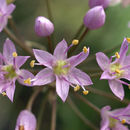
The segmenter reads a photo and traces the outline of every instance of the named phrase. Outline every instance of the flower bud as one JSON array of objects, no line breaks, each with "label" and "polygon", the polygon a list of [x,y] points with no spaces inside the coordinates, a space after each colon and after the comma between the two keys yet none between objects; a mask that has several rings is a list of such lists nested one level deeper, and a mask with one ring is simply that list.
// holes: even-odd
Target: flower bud
[{"label": "flower bud", "polygon": [[87,28],[92,30],[97,29],[104,25],[105,21],[105,17],[106,17],[104,10],[102,6],[95,6],[95,7],[89,10],[86,14],[84,18],[84,24]]},{"label": "flower bud", "polygon": [[21,111],[17,119],[16,127],[15,130],[36,130],[36,119],[34,115],[29,111],[28,110],[25,110]]},{"label": "flower bud", "polygon": [[96,6],[100,6],[99,5],[103,6],[103,8],[107,8],[109,4],[110,0],[89,0],[89,7],[92,8]]},{"label": "flower bud", "polygon": [[42,16],[40,16],[36,18],[35,23],[35,31],[38,36],[44,36],[44,37],[48,36],[52,34],[54,30],[54,26],[52,22],[48,19]]}]

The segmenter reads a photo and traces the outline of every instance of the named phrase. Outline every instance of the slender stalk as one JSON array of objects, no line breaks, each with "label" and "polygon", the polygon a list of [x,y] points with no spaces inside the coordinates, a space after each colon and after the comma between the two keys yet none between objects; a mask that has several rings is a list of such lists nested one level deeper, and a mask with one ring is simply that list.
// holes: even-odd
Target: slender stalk
[{"label": "slender stalk", "polygon": [[101,76],[102,72],[99,72],[91,74],[90,75],[91,78],[96,77],[97,77]]},{"label": "slender stalk", "polygon": [[11,40],[12,40],[17,44],[24,50],[33,57],[34,57],[34,55],[31,48],[30,48],[24,43],[13,34],[8,28],[4,28],[4,31]]},{"label": "slender stalk", "polygon": [[43,98],[42,103],[40,107],[40,110],[38,115],[37,124],[37,129],[35,130],[40,130],[40,127],[42,123],[42,118],[44,113],[45,107],[48,97],[47,94],[45,98]]},{"label": "slender stalk", "polygon": [[28,102],[26,109],[28,109],[30,112],[32,108],[32,106],[36,98],[43,88],[44,87],[40,87],[36,89],[33,93]]},{"label": "slender stalk", "polygon": [[51,38],[49,35],[47,38],[48,42],[49,50],[52,54],[53,52],[53,50]]},{"label": "slender stalk", "polygon": [[53,94],[54,97],[52,103],[52,112],[51,125],[51,130],[56,130],[56,94],[57,93],[53,92],[54,96]]},{"label": "slender stalk", "polygon": [[98,113],[100,114],[100,109],[89,101],[85,98],[77,93],[74,93],[76,97],[82,101],[93,109]]},{"label": "slender stalk", "polygon": [[75,105],[71,99],[70,96],[67,101],[70,106],[79,118],[87,125],[94,130],[100,130],[96,127],[95,126],[95,125],[90,122],[79,110]]},{"label": "slender stalk", "polygon": [[111,94],[104,91],[93,88],[88,87],[87,89],[91,92],[97,94],[101,96],[103,96],[116,101],[121,102],[125,104],[129,104],[130,102],[130,100],[126,99],[122,100],[122,101],[115,96]]}]

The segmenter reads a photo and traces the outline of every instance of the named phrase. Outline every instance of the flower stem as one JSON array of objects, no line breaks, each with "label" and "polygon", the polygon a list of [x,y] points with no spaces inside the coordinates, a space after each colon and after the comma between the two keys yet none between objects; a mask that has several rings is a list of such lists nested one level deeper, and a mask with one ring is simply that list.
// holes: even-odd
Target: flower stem
[{"label": "flower stem", "polygon": [[100,114],[100,109],[93,104],[85,98],[77,93],[74,93],[76,97],[82,101],[93,109],[98,113]]},{"label": "flower stem", "polygon": [[72,109],[83,122],[87,125],[94,130],[99,130],[97,127],[96,128],[94,124],[93,124],[87,119],[86,118],[79,110],[75,105],[71,99],[69,96],[67,101],[70,106]]},{"label": "flower stem", "polygon": [[50,36],[47,37],[48,42],[49,50],[52,54],[53,52],[52,41]]},{"label": "flower stem", "polygon": [[30,111],[31,111],[33,103],[40,92],[42,91],[43,87],[42,86],[38,88],[37,88],[32,95],[29,100],[26,108],[27,109]]},{"label": "flower stem", "polygon": [[24,50],[33,57],[34,57],[34,55],[31,48],[30,48],[24,43],[13,34],[8,28],[4,28],[4,31],[11,40],[12,40],[17,44]]},{"label": "flower stem", "polygon": [[55,130],[56,128],[56,94],[57,93],[53,92],[54,96],[53,94],[52,107],[52,112],[51,125],[51,130]]},{"label": "flower stem", "polygon": [[103,96],[116,101],[121,102],[125,104],[129,104],[130,102],[128,99],[126,99],[122,100],[122,101],[115,96],[114,96],[111,94],[101,90],[93,88],[88,87],[87,90],[88,90],[93,93],[97,94],[101,96]]}]

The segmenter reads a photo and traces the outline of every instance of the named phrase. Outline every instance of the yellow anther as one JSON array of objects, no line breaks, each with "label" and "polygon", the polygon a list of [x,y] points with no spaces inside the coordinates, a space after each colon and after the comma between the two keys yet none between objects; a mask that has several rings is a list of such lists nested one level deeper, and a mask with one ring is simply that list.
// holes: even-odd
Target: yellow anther
[{"label": "yellow anther", "polygon": [[122,72],[118,69],[116,69],[115,72],[119,74]]},{"label": "yellow anther", "polygon": [[24,83],[30,85],[31,85],[31,78],[27,78],[29,79],[24,80]]},{"label": "yellow anther", "polygon": [[2,92],[2,95],[5,96],[6,96],[6,92]]},{"label": "yellow anther", "polygon": [[13,57],[17,57],[17,53],[15,52],[13,52],[12,55]]},{"label": "yellow anther", "polygon": [[30,62],[30,65],[33,69],[35,61],[36,60],[33,60]]},{"label": "yellow anther", "polygon": [[78,45],[79,41],[79,40],[74,39],[72,42],[73,45]]},{"label": "yellow anther", "polygon": [[116,51],[115,55],[118,60],[120,57],[119,53],[117,52]]},{"label": "yellow anther", "polygon": [[122,119],[121,123],[124,124],[126,123],[126,120],[124,119]]},{"label": "yellow anther", "polygon": [[75,92],[79,90],[80,88],[80,86],[78,84],[74,89]]},{"label": "yellow anther", "polygon": [[126,38],[128,43],[130,43],[130,38]]},{"label": "yellow anther", "polygon": [[90,92],[88,90],[84,90],[83,93],[85,95],[86,95]]},{"label": "yellow anther", "polygon": [[86,46],[84,46],[83,51],[85,53],[87,53],[88,50]]},{"label": "yellow anther", "polygon": [[19,130],[24,130],[24,126],[22,125],[20,125],[19,128]]}]

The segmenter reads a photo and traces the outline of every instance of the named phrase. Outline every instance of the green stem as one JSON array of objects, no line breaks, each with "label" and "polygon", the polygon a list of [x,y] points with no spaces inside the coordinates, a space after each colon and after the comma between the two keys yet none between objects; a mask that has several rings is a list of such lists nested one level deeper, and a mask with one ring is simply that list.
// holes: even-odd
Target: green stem
[{"label": "green stem", "polygon": [[8,28],[4,28],[4,30],[3,30],[11,40],[15,42],[17,44],[24,50],[33,57],[34,57],[34,55],[31,48],[30,48],[24,43],[13,34]]},{"label": "green stem", "polygon": [[47,37],[48,41],[49,50],[52,54],[53,52],[52,41],[50,36]]},{"label": "green stem", "polygon": [[51,12],[50,0],[46,0],[46,3],[48,15],[49,19],[53,22],[52,11]]},{"label": "green stem", "polygon": [[79,110],[75,105],[71,99],[70,96],[67,101],[70,106],[72,109],[81,120],[87,125],[91,128],[93,129],[91,130],[100,130],[96,127],[95,126],[95,125],[88,120]]}]

